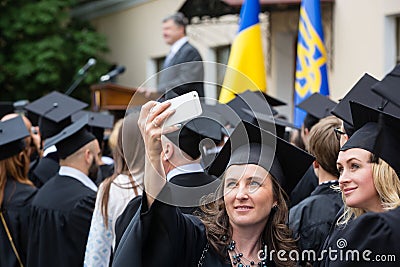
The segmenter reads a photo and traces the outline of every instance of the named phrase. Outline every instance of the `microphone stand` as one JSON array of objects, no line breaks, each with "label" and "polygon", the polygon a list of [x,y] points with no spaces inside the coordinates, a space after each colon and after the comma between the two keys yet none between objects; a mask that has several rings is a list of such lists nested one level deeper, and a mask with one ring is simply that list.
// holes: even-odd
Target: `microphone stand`
[{"label": "microphone stand", "polygon": [[80,75],[78,75],[78,76],[65,92],[65,95],[69,96],[76,88],[79,85],[86,75],[86,72]]}]

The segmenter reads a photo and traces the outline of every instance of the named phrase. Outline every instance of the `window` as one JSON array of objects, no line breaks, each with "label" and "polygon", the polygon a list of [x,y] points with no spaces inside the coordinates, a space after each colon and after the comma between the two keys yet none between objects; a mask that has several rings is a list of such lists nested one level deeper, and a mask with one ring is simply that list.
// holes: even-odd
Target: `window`
[{"label": "window", "polygon": [[400,17],[396,17],[396,64],[399,64],[400,62]]},{"label": "window", "polygon": [[[216,48],[216,59],[217,63],[221,63],[222,64],[227,65],[229,59],[230,49],[231,46],[229,45],[223,45],[225,46],[220,46]],[[220,81],[221,85],[217,85],[217,97],[220,95],[221,87],[225,74],[225,68],[217,68],[217,74],[216,72],[217,78],[217,82],[219,83]]]}]

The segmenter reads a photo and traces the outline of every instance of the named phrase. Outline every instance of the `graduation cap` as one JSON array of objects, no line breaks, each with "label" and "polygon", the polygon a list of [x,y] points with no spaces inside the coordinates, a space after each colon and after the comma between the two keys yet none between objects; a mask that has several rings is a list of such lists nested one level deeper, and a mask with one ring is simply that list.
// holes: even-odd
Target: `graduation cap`
[{"label": "graduation cap", "polygon": [[299,129],[294,125],[292,124],[287,121],[281,119],[275,118],[273,116],[266,114],[253,111],[246,110],[244,109],[243,111],[251,116],[253,116],[252,121],[248,121],[251,123],[258,126],[264,130],[268,131],[274,134],[283,139],[285,135],[286,127],[289,127],[295,129]]},{"label": "graduation cap", "polygon": [[400,159],[399,155],[400,149],[400,119],[389,114],[355,102],[350,102],[351,109],[355,132],[340,150],[343,151],[353,148],[360,148],[368,151],[387,162],[396,172],[400,178]]},{"label": "graduation cap", "polygon": [[30,135],[25,125],[21,116],[16,117],[2,122],[0,122],[0,160],[3,160],[15,155],[16,155],[24,149],[26,145],[24,139],[26,137]]},{"label": "graduation cap", "polygon": [[88,126],[89,131],[93,133],[100,144],[103,142],[104,133],[104,129],[109,129],[113,128],[114,118],[114,116],[107,114],[96,112],[84,111],[82,110],[75,113],[71,116],[72,122],[74,122],[85,116],[89,117],[88,118]]},{"label": "graduation cap", "polygon": [[400,91],[399,87],[400,79],[400,65],[399,63],[392,71],[386,75],[382,81],[378,82],[372,86],[372,90],[394,104],[400,108]]},{"label": "graduation cap", "polygon": [[170,133],[165,135],[169,140],[194,159],[198,159],[201,154],[201,149],[200,151],[199,146],[204,139],[209,139],[213,141],[215,145],[219,144],[222,140],[222,130],[223,126],[218,122],[211,118],[201,116],[197,117],[187,122],[182,126],[180,130]]},{"label": "graduation cap", "polygon": [[0,104],[0,119],[6,115],[9,114],[14,113],[14,109],[13,102],[7,102],[1,101]]},{"label": "graduation cap", "polygon": [[208,173],[215,176],[220,177],[230,165],[255,164],[261,166],[271,174],[279,183],[288,195],[302,177],[314,160],[314,157],[302,150],[294,146],[282,139],[250,123],[244,121],[237,126],[232,134],[225,144],[220,152],[209,168]]},{"label": "graduation cap", "polygon": [[389,103],[384,99],[376,94],[372,91],[372,86],[378,82],[378,80],[366,73],[350,90],[339,103],[335,106],[331,112],[332,114],[341,119],[346,123],[352,126],[353,124],[352,115],[349,102],[352,101],[363,104],[372,108],[384,111],[390,114],[400,114],[400,109],[391,103]]},{"label": "graduation cap", "polygon": [[89,105],[59,92],[54,91],[36,100],[25,107],[25,109],[36,116],[28,115],[33,123],[34,124],[38,124],[40,129],[42,138],[46,139],[59,133],[62,129],[71,124],[71,115],[76,112],[88,106]]},{"label": "graduation cap", "polygon": [[274,115],[279,113],[271,107],[286,105],[287,104],[279,100],[261,92],[262,91],[252,91],[248,90],[240,94],[237,94],[235,98],[226,104],[230,107],[236,112],[238,117],[243,120],[250,121],[254,116],[249,115],[243,111],[244,109],[252,111]]},{"label": "graduation cap", "polygon": [[58,156],[62,159],[64,159],[71,155],[85,145],[90,142],[96,139],[94,135],[87,130],[86,127],[88,123],[88,118],[89,117],[85,116],[80,119],[72,124],[68,126],[56,135],[50,138],[45,141],[45,149],[53,145],[55,145],[57,149]]},{"label": "graduation cap", "polygon": [[310,96],[298,104],[297,107],[304,110],[305,111],[309,114],[318,119],[321,119],[330,115],[331,110],[334,108],[337,103],[326,96],[322,95],[319,93],[315,93]]},{"label": "graduation cap", "polygon": [[226,119],[226,124],[224,124],[225,126],[228,125],[232,127],[234,127],[239,124],[242,119],[241,119],[236,111],[231,107],[226,104],[216,103],[215,105],[216,113],[221,114],[225,121]]},{"label": "graduation cap", "polygon": [[220,124],[225,126],[229,124],[229,120],[224,114],[220,112],[220,110],[218,106],[222,104],[217,103],[216,105],[210,105],[205,103],[201,103],[202,109],[202,115],[207,117],[212,118],[219,122]]}]

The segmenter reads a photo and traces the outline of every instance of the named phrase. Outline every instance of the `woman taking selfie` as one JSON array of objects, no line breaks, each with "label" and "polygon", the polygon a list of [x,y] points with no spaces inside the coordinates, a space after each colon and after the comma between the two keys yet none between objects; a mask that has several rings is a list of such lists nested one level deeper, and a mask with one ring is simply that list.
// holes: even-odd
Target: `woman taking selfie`
[{"label": "woman taking selfie", "polygon": [[[160,126],[172,112],[164,110],[169,106],[168,102],[156,105],[153,101],[143,106],[139,120],[139,126],[144,137],[146,150],[145,173],[145,190],[139,219],[136,215],[136,228],[130,232],[140,235],[142,251],[139,264],[145,266],[294,266],[296,262],[288,257],[289,251],[296,251],[295,242],[291,237],[291,233],[286,224],[288,213],[286,202],[286,193],[293,188],[313,161],[313,157],[299,149],[251,124],[245,123],[238,125],[211,166],[209,173],[222,178],[220,187],[214,195],[209,197],[202,207],[203,214],[200,218],[189,215],[183,215],[178,208],[164,203],[156,198],[166,183],[162,170],[160,156],[162,152],[161,133],[177,130],[176,125],[163,130]],[[128,254],[121,252],[117,257],[114,265],[139,263]],[[278,250],[285,254],[282,258],[277,257]]]}]

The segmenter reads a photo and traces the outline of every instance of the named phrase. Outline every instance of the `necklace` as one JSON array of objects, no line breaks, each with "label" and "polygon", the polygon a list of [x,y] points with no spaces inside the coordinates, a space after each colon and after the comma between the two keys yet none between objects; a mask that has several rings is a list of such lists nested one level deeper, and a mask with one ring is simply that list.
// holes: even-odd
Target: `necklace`
[{"label": "necklace", "polygon": [[[267,267],[266,262],[265,260],[260,261],[256,264],[253,260],[250,260],[243,256],[243,253],[238,252],[236,249],[236,244],[234,240],[232,240],[228,245],[227,247],[229,256],[231,251],[232,253],[232,257],[231,255],[233,265],[239,267],[247,267],[256,266],[256,265],[260,267]],[[243,260],[247,260],[245,261],[249,264],[245,264]],[[265,252],[262,252],[263,256]]]}]

